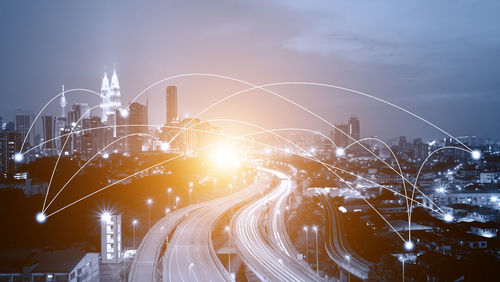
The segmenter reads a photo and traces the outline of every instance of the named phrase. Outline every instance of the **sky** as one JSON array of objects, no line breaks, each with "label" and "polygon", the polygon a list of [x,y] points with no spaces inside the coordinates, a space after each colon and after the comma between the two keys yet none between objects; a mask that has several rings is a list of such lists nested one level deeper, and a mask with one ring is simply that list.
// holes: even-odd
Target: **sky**
[{"label": "sky", "polygon": [[[15,109],[31,110],[36,113],[65,85],[66,89],[83,88],[99,91],[103,74],[116,68],[120,79],[122,103],[126,104],[140,92],[155,82],[177,74],[200,73],[224,75],[259,85],[278,82],[313,82],[331,84],[364,92],[401,106],[432,122],[456,136],[473,135],[500,138],[500,16],[500,2],[492,1],[160,1],[0,1],[0,63],[0,117],[12,121]],[[345,91],[315,86],[288,85],[269,88],[335,124],[346,122],[353,114],[361,119],[361,136],[377,136],[387,138],[401,136],[434,138],[443,136],[440,132],[403,112],[371,99]],[[261,91],[251,91],[222,103],[201,116],[204,120],[218,118],[245,120],[268,128],[299,127],[328,131],[332,129],[324,122],[291,104]],[[191,76],[161,82],[137,100],[142,103],[148,102],[150,123],[159,124],[165,122],[165,86],[177,85],[179,89],[179,112],[184,116],[193,116],[221,98],[249,87],[242,83],[214,77]],[[94,105],[99,103],[97,96],[80,93],[68,95],[69,103],[84,102]],[[57,103],[48,108],[47,114],[59,114]]]}]

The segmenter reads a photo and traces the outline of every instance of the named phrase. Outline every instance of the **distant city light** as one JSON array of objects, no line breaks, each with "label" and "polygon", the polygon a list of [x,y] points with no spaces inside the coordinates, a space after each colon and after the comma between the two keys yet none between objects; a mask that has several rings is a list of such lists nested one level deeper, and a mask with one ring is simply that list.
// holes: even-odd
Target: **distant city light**
[{"label": "distant city light", "polygon": [[495,196],[491,196],[493,197],[490,197],[490,199],[492,202],[496,202],[498,199],[499,198]]},{"label": "distant city light", "polygon": [[23,159],[23,155],[20,153],[16,153],[14,156],[14,160],[17,162],[21,162]]},{"label": "distant city light", "polygon": [[414,243],[412,241],[409,241],[405,242],[404,246],[406,250],[412,250],[414,247]]},{"label": "distant city light", "polygon": [[346,155],[345,154],[345,152],[343,148],[338,147],[336,150],[336,154],[338,157]]},{"label": "distant city light", "polygon": [[435,190],[440,193],[445,193],[446,191],[444,187],[439,187]]},{"label": "distant city light", "polygon": [[107,211],[105,211],[101,213],[101,221],[103,222],[107,222],[111,221],[111,213]]},{"label": "distant city light", "polygon": [[134,219],[132,222],[132,226],[133,224],[134,226],[138,224],[138,220]]},{"label": "distant city light", "polygon": [[479,160],[481,157],[481,152],[477,150],[475,150],[471,152],[471,155],[472,159],[477,160]]},{"label": "distant city light", "polygon": [[38,212],[40,213],[37,213],[36,217],[36,221],[39,223],[43,223],[45,222],[47,217],[46,216],[43,212]]},{"label": "distant city light", "polygon": [[150,198],[148,198],[146,202],[147,205],[151,205],[153,202],[154,201]]},{"label": "distant city light", "polygon": [[129,113],[128,109],[123,109],[121,110],[120,111],[120,115],[124,118],[128,117]]},{"label": "distant city light", "polygon": [[105,153],[101,156],[105,159],[109,158],[109,154],[107,153]]},{"label": "distant city light", "polygon": [[447,222],[449,222],[453,221],[454,217],[450,214],[447,214],[444,216],[444,220]]},{"label": "distant city light", "polygon": [[162,142],[160,146],[161,150],[164,151],[168,151],[170,147],[169,143],[167,142]]}]

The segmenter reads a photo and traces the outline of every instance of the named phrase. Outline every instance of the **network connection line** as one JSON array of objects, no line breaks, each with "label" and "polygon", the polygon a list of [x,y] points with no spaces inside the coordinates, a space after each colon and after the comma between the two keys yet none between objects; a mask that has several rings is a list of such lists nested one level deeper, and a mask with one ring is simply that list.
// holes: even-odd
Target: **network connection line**
[{"label": "network connection line", "polygon": [[[307,85],[325,87],[337,89],[364,96],[386,104],[402,111],[430,125],[461,144],[465,148],[455,147],[467,152],[474,153],[469,147],[453,136],[439,127],[419,116],[403,108],[385,100],[363,92],[339,86],[328,84],[308,82],[282,82],[258,85],[232,77],[214,74],[198,73],[191,73],[172,76],[153,83],[135,97],[132,101],[133,102],[150,89],[156,85],[171,79],[192,76],[201,76],[221,78],[239,82],[251,86],[251,87],[237,92],[218,100],[198,113],[197,115],[179,130],[169,142],[170,143],[186,130],[193,130],[192,121],[215,106],[229,99],[252,90],[258,89],[277,97],[293,105],[317,118],[343,134],[353,142],[346,149],[354,144],[357,144],[368,152],[372,154],[402,178],[404,192],[404,196],[407,208],[409,230],[409,234],[411,234],[411,210],[413,206],[415,190],[419,191],[425,197],[429,198],[417,188],[418,176],[414,184],[404,177],[399,161],[390,147],[381,140],[377,140],[389,148],[394,158],[398,168],[397,170],[383,160],[361,143],[361,140],[357,140],[322,117],[305,107],[273,91],[266,88],[281,85]],[[102,97],[99,93],[84,89],[72,89],[55,96],[40,111],[30,127],[31,129],[43,110],[55,99],[66,92],[79,90],[90,92]],[[45,205],[54,174],[57,168],[57,165],[62,153],[62,150],[56,162],[45,197],[42,212],[46,211]],[[380,216],[380,213],[357,191],[339,175],[326,166],[326,168],[343,181],[369,204]],[[408,182],[413,187],[411,199],[408,195],[406,184]],[[339,147],[329,138],[321,134],[333,144],[335,148]],[[122,109],[117,110],[128,110],[128,106]],[[422,165],[422,167],[429,158],[428,156]],[[304,150],[304,155],[307,156],[308,152]],[[66,139],[63,146],[65,146],[68,139]],[[56,196],[49,204],[53,202],[59,193]],[[75,127],[70,130],[72,134]],[[411,242],[411,235],[410,236],[408,242]],[[28,138],[26,134],[24,142]],[[390,225],[385,218],[383,219]],[[285,129],[276,129],[279,130],[287,130]],[[441,210],[439,206],[435,206]],[[67,183],[62,188],[66,187]]]},{"label": "network connection line", "polygon": [[147,136],[151,137],[156,140],[160,139],[148,133],[133,133],[124,136],[117,139],[105,146],[105,147],[95,154],[81,166],[79,168],[67,181],[59,190],[49,203],[46,206],[41,212],[45,212],[64,189],[79,173],[80,172],[97,156],[99,155],[106,150],[106,149],[114,144],[121,142],[124,139],[134,136]]},{"label": "network connection line", "polygon": [[[69,139],[67,137],[61,147],[61,150],[59,154],[55,164],[49,181],[42,208],[42,211],[44,211],[48,195],[50,191],[51,185],[60,159],[63,153],[63,151]],[[85,112],[75,123],[72,127],[70,133],[72,133],[76,127],[78,125],[85,115],[89,114],[92,110],[100,106],[101,105],[96,105]]]},{"label": "network connection line", "polygon": [[[27,139],[35,123],[46,108],[57,98],[63,95],[63,94],[67,94],[75,92],[80,92],[94,94],[102,98],[110,100],[106,97],[99,93],[92,90],[81,88],[74,88],[76,89],[72,89],[66,90],[58,94],[48,101],[42,108],[31,123],[29,129],[24,137],[20,150],[21,154],[23,150]],[[116,107],[113,105],[116,109],[120,109]]]}]

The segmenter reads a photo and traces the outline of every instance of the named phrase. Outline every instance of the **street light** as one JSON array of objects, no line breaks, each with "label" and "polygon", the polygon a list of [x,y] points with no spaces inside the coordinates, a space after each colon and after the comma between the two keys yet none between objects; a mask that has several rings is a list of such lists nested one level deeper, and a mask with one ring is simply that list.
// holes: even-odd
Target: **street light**
[{"label": "street light", "polygon": [[179,207],[179,204],[180,198],[178,195],[175,199],[176,202],[176,206]]},{"label": "street light", "polygon": [[135,229],[138,222],[136,219],[133,219],[132,223],[133,229],[133,241],[134,251],[136,248],[136,240]]},{"label": "street light", "polygon": [[306,261],[308,264],[308,227],[306,226],[304,226],[303,229],[305,233],[305,251]]},{"label": "street light", "polygon": [[316,253],[316,273],[318,276],[319,272],[319,263],[318,246],[318,230],[317,226],[313,226],[312,228],[315,233]]},{"label": "street light", "polygon": [[[345,255],[347,256],[345,257],[348,262],[348,266],[350,269],[350,256],[349,255]],[[350,272],[348,269],[348,281],[350,282]]]},{"label": "street light", "polygon": [[231,274],[231,249],[230,251],[231,245],[230,238],[229,234],[230,230],[229,226],[227,226],[226,225],[225,230],[227,233],[227,237],[229,250],[228,255],[228,270],[231,277],[232,277]]},{"label": "street light", "polygon": [[148,224],[150,230],[151,228],[151,219],[150,212],[151,206],[153,202],[154,201],[150,198],[149,197],[146,201],[146,202],[148,209]]},{"label": "street light", "polygon": [[189,273],[189,277],[190,279],[189,280],[191,281],[191,270],[194,266],[194,264],[192,261],[189,265],[188,271]]},{"label": "street light", "polygon": [[404,266],[405,262],[405,258],[403,256],[399,256],[399,258],[402,263],[402,281],[404,282],[405,278],[405,268]]},{"label": "street light", "polygon": [[171,206],[171,198],[170,200],[171,196],[172,189],[173,188],[169,187],[168,186],[167,191],[168,196],[167,194],[168,202],[169,209]]},{"label": "street light", "polygon": [[233,189],[233,185],[231,184],[229,184],[230,191],[231,195],[233,192],[232,187]]}]

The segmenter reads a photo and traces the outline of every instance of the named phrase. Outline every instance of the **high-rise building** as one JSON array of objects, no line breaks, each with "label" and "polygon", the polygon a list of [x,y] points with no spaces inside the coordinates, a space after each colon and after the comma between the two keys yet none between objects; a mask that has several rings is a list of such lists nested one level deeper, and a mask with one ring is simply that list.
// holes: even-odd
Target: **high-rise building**
[{"label": "high-rise building", "polygon": [[65,96],[65,92],[64,85],[62,85],[62,93],[60,101],[61,110],[61,117],[66,117],[66,111],[67,101]]},{"label": "high-rise building", "polygon": [[101,263],[117,263],[121,262],[122,258],[122,254],[121,221],[121,215],[116,215],[105,212],[101,217]]},{"label": "high-rise building", "polygon": [[20,150],[21,142],[21,134],[12,130],[2,130],[0,133],[0,167],[1,179],[5,180],[9,179],[13,179],[13,177],[16,172],[16,163],[14,159],[14,155]]},{"label": "high-rise building", "polygon": [[104,75],[101,86],[101,94],[102,100],[101,107],[102,109],[101,120],[103,124],[111,126],[110,130],[105,130],[111,132],[111,136],[107,136],[106,142],[108,143],[112,142],[114,138],[118,136],[116,127],[117,123],[117,114],[121,108],[121,95],[118,77],[115,69],[111,79],[111,83],[110,85],[106,72]]},{"label": "high-rise building", "polygon": [[335,134],[335,139],[334,141],[337,146],[338,147],[345,148],[350,142],[349,143],[350,138],[347,136],[350,136],[350,128],[349,124],[339,124],[341,125],[336,125]]},{"label": "high-rise building", "polygon": [[[136,102],[134,102],[129,105],[129,110],[128,123],[129,125],[128,130],[129,134],[138,133],[148,133],[148,109],[147,105],[143,105]],[[146,139],[142,136],[137,135],[129,137],[129,150],[133,152],[141,152],[143,144]]]},{"label": "high-rise building", "polygon": [[43,134],[44,142],[46,142],[43,147],[44,149],[55,150],[56,148],[56,143],[54,139],[56,135],[56,120],[54,116],[42,116],[43,130]]},{"label": "high-rise building", "polygon": [[184,151],[188,156],[192,156],[193,157],[198,155],[195,151],[197,148],[197,131],[200,121],[199,119],[187,118],[182,121],[182,127],[186,126],[186,128],[180,137],[183,137],[184,143]]},{"label": "high-rise building", "polygon": [[104,73],[104,76],[102,80],[101,87],[101,100],[102,98],[101,107],[102,108],[101,119],[102,123],[108,122],[107,121],[110,108],[109,92],[110,90],[109,81],[106,73]]},{"label": "high-rise building", "polygon": [[178,120],[177,101],[177,87],[175,86],[168,86],[166,89],[166,123],[169,124],[176,122]]},{"label": "high-rise building", "polygon": [[[358,118],[353,116],[349,120],[349,129],[350,135],[352,138],[349,143],[351,143],[360,139],[360,122]],[[355,140],[352,140],[353,139]]]},{"label": "high-rise building", "polygon": [[32,134],[30,132],[29,136],[28,134],[33,118],[33,113],[19,110],[15,112],[15,126],[16,132],[20,133],[22,141],[26,138],[26,146],[33,145],[31,138]]}]

